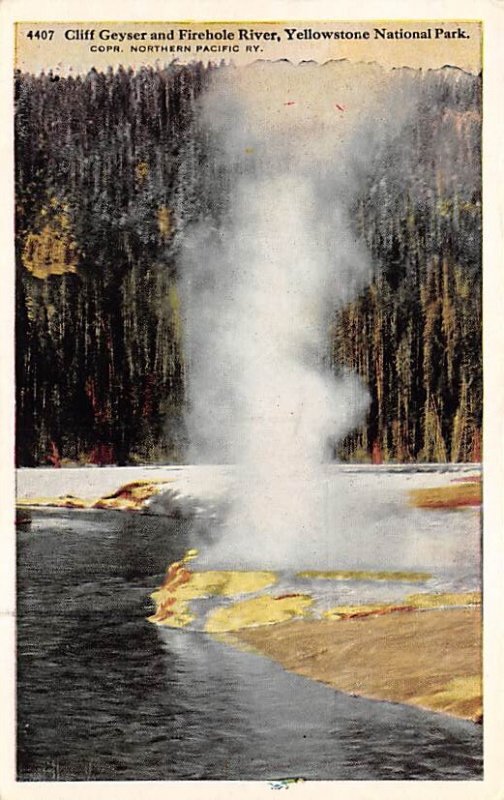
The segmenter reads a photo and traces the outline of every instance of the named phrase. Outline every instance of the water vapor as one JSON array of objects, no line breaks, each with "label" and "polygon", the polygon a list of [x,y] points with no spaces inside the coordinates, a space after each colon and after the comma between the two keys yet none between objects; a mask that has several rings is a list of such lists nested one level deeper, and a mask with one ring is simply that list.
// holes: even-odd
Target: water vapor
[{"label": "water vapor", "polygon": [[371,258],[357,236],[351,210],[385,144],[397,133],[412,108],[406,78],[375,67],[337,62],[323,66],[267,63],[219,72],[201,107],[201,123],[223,184],[213,190],[225,192],[219,220],[200,220],[185,239],[182,289],[189,402],[187,421],[191,444],[190,462],[237,464],[227,516],[216,542],[206,554],[207,562],[221,566],[320,566],[328,556],[327,540],[339,534],[327,524],[324,465],[330,459],[336,443],[363,419],[368,403],[367,390],[355,376],[329,366],[330,324],[336,309],[353,297],[371,280]]}]

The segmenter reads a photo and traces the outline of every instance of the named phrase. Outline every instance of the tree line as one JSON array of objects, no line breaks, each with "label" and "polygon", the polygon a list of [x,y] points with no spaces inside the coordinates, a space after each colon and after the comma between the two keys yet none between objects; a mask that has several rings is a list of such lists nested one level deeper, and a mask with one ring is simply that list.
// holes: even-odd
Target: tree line
[{"label": "tree line", "polygon": [[[198,125],[198,101],[218,66],[194,64],[67,76],[16,74],[16,370],[17,464],[25,466],[69,463],[154,463],[183,461],[187,440],[183,417],[186,399],[180,299],[177,290],[181,246],[187,226],[203,216],[218,226],[233,175],[214,154],[207,134]],[[336,312],[328,335],[334,370],[349,368],[360,373],[372,399],[366,421],[341,444],[336,455],[346,460],[403,461],[463,461],[480,459],[482,396],[481,355],[481,317],[480,78],[455,70],[438,70],[419,77],[419,112],[376,163],[353,208],[355,234],[366,242],[375,266],[374,279],[355,301]]]}]

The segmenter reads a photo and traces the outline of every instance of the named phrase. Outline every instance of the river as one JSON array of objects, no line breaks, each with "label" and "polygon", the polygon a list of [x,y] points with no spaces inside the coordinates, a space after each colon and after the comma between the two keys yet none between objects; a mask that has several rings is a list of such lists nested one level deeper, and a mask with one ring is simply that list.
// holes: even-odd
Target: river
[{"label": "river", "polygon": [[152,608],[149,593],[159,584],[167,563],[180,557],[190,540],[190,521],[109,511],[32,511],[32,524],[18,528],[18,778],[23,781],[62,780],[273,780],[292,776],[315,780],[445,779],[464,780],[482,777],[482,726],[405,706],[350,697],[286,671],[264,657],[234,649],[201,633],[161,629],[145,621]]}]

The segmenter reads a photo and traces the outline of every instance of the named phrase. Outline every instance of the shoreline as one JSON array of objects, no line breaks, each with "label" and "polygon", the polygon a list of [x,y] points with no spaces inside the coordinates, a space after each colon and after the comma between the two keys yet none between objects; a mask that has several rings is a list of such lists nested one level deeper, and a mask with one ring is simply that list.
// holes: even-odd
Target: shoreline
[{"label": "shoreline", "polygon": [[[65,508],[79,511],[98,508],[140,512],[158,515],[190,514],[200,505],[225,503],[233,487],[237,469],[231,466],[192,466],[138,467],[21,468],[16,471],[16,507],[21,508]],[[328,464],[323,466],[319,479],[340,485],[340,492],[351,491],[353,477],[359,475],[368,489],[373,484],[374,491],[398,508],[408,506],[431,510],[481,506],[481,464],[407,465],[358,465]],[[294,469],[290,477],[295,481],[300,478]]]},{"label": "shoreline", "polygon": [[478,723],[482,722],[481,610],[467,608],[454,608],[391,614],[382,616],[341,620],[295,620],[275,625],[244,629],[224,638],[228,643],[249,648],[279,663],[284,669],[323,683],[338,691],[372,700],[400,703]]},{"label": "shoreline", "polygon": [[[184,487],[198,488],[215,478],[218,488],[233,474],[235,467],[231,465],[177,465],[106,466],[63,466],[58,469],[50,466],[40,467],[18,467],[16,471],[17,499],[23,499],[39,496],[54,497],[71,494],[84,498],[91,498],[115,491],[125,484],[136,481],[158,479],[173,480]],[[469,473],[481,476],[482,466],[480,462],[413,463],[397,464],[390,463],[379,465],[346,463],[326,463],[322,468],[328,477],[357,474],[395,477],[400,476],[406,477],[415,475],[421,479],[420,486],[427,486],[443,484],[446,476]]]}]

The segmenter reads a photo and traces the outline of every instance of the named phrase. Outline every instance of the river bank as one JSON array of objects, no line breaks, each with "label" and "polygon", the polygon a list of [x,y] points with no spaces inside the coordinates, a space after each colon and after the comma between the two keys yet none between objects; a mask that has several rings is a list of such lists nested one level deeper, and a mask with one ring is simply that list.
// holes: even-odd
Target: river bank
[{"label": "river bank", "polygon": [[454,608],[398,613],[379,616],[341,620],[297,620],[277,625],[243,629],[226,638],[229,643],[248,646],[279,663],[287,670],[314,679],[346,693],[372,699],[407,704],[477,722],[482,720],[481,671],[481,615],[478,609]]}]

